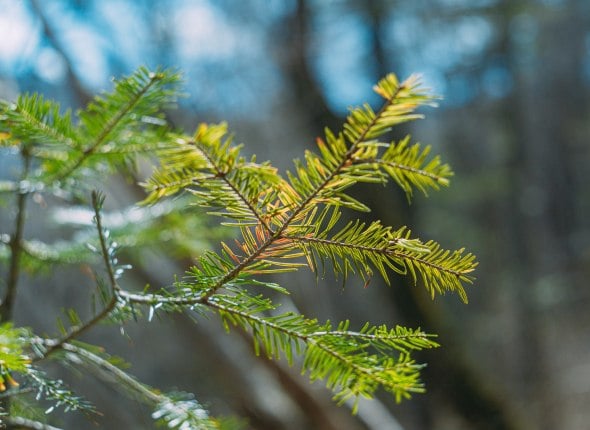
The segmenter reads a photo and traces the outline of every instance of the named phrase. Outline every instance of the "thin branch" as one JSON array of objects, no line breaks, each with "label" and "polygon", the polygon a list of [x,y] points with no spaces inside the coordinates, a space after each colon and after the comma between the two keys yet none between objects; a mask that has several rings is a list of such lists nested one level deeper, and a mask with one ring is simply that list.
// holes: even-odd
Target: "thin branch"
[{"label": "thin branch", "polygon": [[443,185],[447,185],[449,181],[445,177],[428,172],[422,169],[415,168],[407,165],[395,162],[389,161],[384,160],[380,158],[373,158],[371,159],[359,159],[353,160],[354,165],[370,164],[374,163],[413,173],[417,175],[422,176],[429,178],[438,183]]},{"label": "thin branch", "polygon": [[95,366],[113,376],[122,385],[131,389],[138,394],[151,405],[154,404],[158,404],[166,400],[166,396],[158,394],[147,387],[128,374],[111,363],[107,360],[97,355],[90,352],[84,348],[80,348],[70,343],[63,342],[60,347],[65,351],[73,353],[81,357]]},{"label": "thin branch", "polygon": [[[201,182],[205,182],[212,179],[220,179],[228,186],[237,197],[248,209],[265,229],[267,232],[272,233],[272,230],[266,221],[259,212],[233,182],[228,177],[228,172],[223,171],[211,157],[207,151],[196,141],[191,139],[185,142],[191,145],[201,153],[215,172],[211,177],[206,177],[192,181],[198,185]],[[177,183],[167,183],[166,186],[168,187],[181,184],[185,181],[177,181]]]},{"label": "thin branch", "polygon": [[172,296],[169,297],[164,295],[154,294],[132,293],[121,288],[116,294],[120,297],[131,303],[134,303],[146,305],[154,305],[161,303],[169,304],[179,306],[187,306],[207,303],[207,298],[203,296],[192,298]]},{"label": "thin branch", "polygon": [[379,335],[349,331],[335,330],[337,331],[320,331],[308,334],[308,338],[328,336],[334,336],[356,338],[373,341],[386,340],[398,340],[400,341],[416,339],[436,338],[438,335],[420,332],[418,333],[413,333],[402,335],[397,334],[393,335],[389,334],[385,335]]},{"label": "thin branch", "polygon": [[388,256],[389,257],[397,257],[411,261],[417,264],[427,266],[442,273],[446,273],[454,276],[459,279],[467,273],[472,271],[470,268],[467,272],[451,269],[416,256],[407,253],[386,248],[387,247],[374,247],[366,246],[350,243],[341,242],[309,236],[282,236],[284,238],[298,242],[309,243],[315,243],[342,248],[352,249],[358,251]]},{"label": "thin branch", "polygon": [[16,428],[22,428],[36,430],[63,430],[60,428],[56,427],[26,418],[16,416],[6,417],[6,421],[9,426]]},{"label": "thin branch", "polygon": [[49,42],[63,59],[66,65],[67,79],[73,89],[81,105],[87,104],[92,98],[74,71],[72,64],[73,62],[68,53],[68,52],[60,42],[43,10],[40,5],[38,0],[30,0],[31,7],[40,20],[45,39]]},{"label": "thin branch", "polygon": [[[69,142],[72,140],[71,136],[68,136],[62,133],[54,127],[45,122],[34,115],[30,115],[32,114],[26,109],[22,109],[24,108],[17,103],[15,105],[15,111],[25,119],[25,123],[29,126],[33,126],[39,131],[50,137],[57,142]],[[33,156],[37,155],[36,154],[37,148],[34,147],[30,148]],[[56,119],[54,116],[54,120]]]},{"label": "thin branch", "polygon": [[102,222],[102,218],[100,213],[101,207],[100,197],[97,192],[92,192],[92,203],[95,214],[96,225],[99,237],[101,252],[107,273],[111,289],[111,298],[102,310],[88,321],[82,324],[72,327],[69,332],[61,338],[52,340],[47,340],[46,343],[48,346],[43,355],[43,359],[56,350],[62,348],[64,344],[80,336],[109,315],[109,313],[115,309],[117,302],[117,292],[121,289],[117,284],[115,274],[109,256],[107,242],[104,233]]},{"label": "thin branch", "polygon": [[[202,298],[194,300],[174,298],[167,298],[163,296],[153,295],[146,296],[141,294],[133,294],[121,290],[119,294],[131,302],[143,304],[153,304],[161,302],[173,303],[177,305],[185,305],[198,303],[202,303],[209,307],[232,314],[237,315],[254,323],[263,325],[285,334],[306,344],[315,346],[343,363],[354,369],[358,374],[362,374],[369,378],[374,380],[382,385],[392,388],[398,388],[387,381],[375,374],[374,370],[366,368],[355,363],[351,360],[316,339],[330,335],[356,337],[368,340],[379,340],[379,336],[343,331],[328,332],[323,331],[308,333],[302,333],[295,330],[291,330],[273,322],[236,309],[229,308],[215,301],[212,301],[207,298]],[[401,340],[411,336],[395,336],[396,339]],[[414,389],[403,387],[411,391]]]},{"label": "thin branch", "polygon": [[[11,238],[9,244],[11,251],[11,255],[5,295],[0,306],[0,322],[3,322],[12,320],[13,309],[18,285],[18,280],[21,269],[21,257],[23,250],[22,244],[26,217],[26,204],[29,193],[26,189],[20,189],[18,193],[17,202],[17,208],[15,232]],[[29,173],[31,160],[27,147],[23,145],[22,154],[23,162],[24,166],[21,178],[21,182],[26,180]]]}]

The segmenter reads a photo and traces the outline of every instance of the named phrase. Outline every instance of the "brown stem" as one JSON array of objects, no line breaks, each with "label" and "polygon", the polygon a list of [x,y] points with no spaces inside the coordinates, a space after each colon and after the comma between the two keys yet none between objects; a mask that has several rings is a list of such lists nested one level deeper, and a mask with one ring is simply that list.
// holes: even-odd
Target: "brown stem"
[{"label": "brown stem", "polygon": [[96,226],[98,231],[100,245],[104,263],[106,268],[111,289],[111,298],[101,311],[88,321],[79,325],[72,327],[69,333],[58,339],[51,341],[47,341],[49,345],[45,351],[42,358],[46,357],[55,351],[62,348],[68,342],[80,336],[106,317],[116,307],[117,301],[117,293],[120,289],[116,282],[116,278],[114,272],[111,262],[109,258],[107,242],[105,237],[100,213],[101,205],[100,198],[97,192],[92,192],[92,202],[95,213]]},{"label": "brown stem", "polygon": [[72,64],[73,62],[64,46],[60,42],[51,25],[47,17],[44,13],[38,0],[30,0],[31,7],[34,13],[36,14],[40,21],[44,37],[44,39],[50,43],[57,52],[63,59],[66,65],[66,71],[67,75],[66,82],[68,82],[79,102],[83,105],[87,104],[92,98],[74,71]]},{"label": "brown stem", "polygon": [[[17,209],[15,233],[11,238],[9,244],[11,251],[11,255],[5,296],[0,305],[0,322],[12,321],[13,316],[13,310],[21,267],[21,258],[23,250],[22,244],[26,217],[26,202],[29,194],[28,191],[19,187],[17,199]],[[29,173],[30,167],[30,156],[25,146],[22,151],[22,156],[24,165],[22,174],[21,181],[25,181]]]}]

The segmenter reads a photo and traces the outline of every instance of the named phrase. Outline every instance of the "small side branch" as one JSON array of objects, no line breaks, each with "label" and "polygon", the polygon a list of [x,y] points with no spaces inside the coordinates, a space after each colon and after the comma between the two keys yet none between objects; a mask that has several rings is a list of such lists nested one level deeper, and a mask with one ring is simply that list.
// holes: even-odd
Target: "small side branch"
[{"label": "small side branch", "polygon": [[50,340],[46,341],[47,348],[42,357],[46,357],[55,351],[62,348],[68,342],[80,336],[105,318],[115,309],[117,302],[117,293],[120,289],[116,282],[114,270],[109,256],[107,242],[104,232],[100,211],[102,207],[102,197],[96,192],[92,192],[92,203],[95,214],[95,220],[98,233],[101,250],[111,290],[111,298],[102,310],[87,322],[73,327],[66,335],[58,339]]},{"label": "small side branch", "polygon": [[191,141],[190,143],[201,152],[215,171],[215,177],[221,179],[232,191],[237,197],[248,209],[265,229],[267,232],[272,233],[272,230],[267,222],[249,200],[239,189],[227,175],[215,162],[207,151],[196,141]]},{"label": "small side branch", "polygon": [[7,424],[12,428],[16,428],[38,430],[61,430],[63,429],[46,424],[40,422],[25,418],[16,416],[6,418]]},{"label": "small side branch", "polygon": [[84,349],[64,341],[60,346],[64,351],[75,354],[80,357],[91,366],[99,370],[99,375],[109,375],[113,378],[120,384],[139,396],[144,402],[151,406],[163,402],[166,397],[157,393],[138,381],[134,378],[105,359]]}]

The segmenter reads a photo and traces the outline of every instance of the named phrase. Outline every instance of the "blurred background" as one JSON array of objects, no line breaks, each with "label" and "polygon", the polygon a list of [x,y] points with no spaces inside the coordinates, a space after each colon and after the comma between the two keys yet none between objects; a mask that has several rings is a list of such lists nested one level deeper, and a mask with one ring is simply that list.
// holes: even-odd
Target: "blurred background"
[{"label": "blurred background", "polygon": [[[182,316],[129,328],[129,338],[120,336],[115,328],[104,328],[86,338],[132,362],[131,374],[164,390],[178,389],[194,392],[214,413],[245,416],[253,429],[385,430],[538,429],[586,430],[590,421],[590,190],[590,2],[586,0],[246,0],[242,1],[156,0],[0,0],[0,97],[13,100],[19,92],[40,92],[73,108],[84,106],[95,92],[110,88],[112,77],[130,73],[140,65],[176,67],[184,73],[186,96],[170,115],[174,124],[192,132],[199,122],[227,120],[246,152],[286,170],[323,132],[324,125],[338,131],[349,106],[378,100],[370,88],[383,75],[392,71],[402,78],[418,72],[433,92],[443,97],[439,108],[423,111],[428,118],[397,131],[396,139],[410,132],[415,140],[431,145],[456,171],[451,187],[428,197],[416,194],[410,206],[395,186],[362,188],[357,191],[375,210],[367,216],[395,226],[410,225],[416,237],[435,240],[450,249],[464,246],[478,256],[477,282],[467,290],[471,302],[464,306],[456,295],[431,299],[424,290],[398,278],[389,288],[376,279],[364,290],[361,281],[351,280],[343,290],[338,282],[319,283],[306,276],[279,279],[294,292],[294,303],[305,315],[334,320],[350,318],[358,328],[363,322],[404,324],[440,334],[441,348],[419,357],[429,365],[423,373],[428,392],[398,405],[387,394],[361,405],[360,414],[352,417],[348,406],[336,407],[321,384],[312,384],[282,363],[256,359],[249,344],[236,333],[225,335],[216,319],[192,321]],[[60,418],[65,428],[152,429],[149,412],[99,381],[69,376],[68,382],[78,388],[105,413],[89,422],[73,413]],[[16,323],[52,332],[55,316],[36,305],[40,298],[58,308],[75,304],[77,283],[73,279],[49,273],[42,281],[29,279],[19,295]],[[153,250],[145,265],[122,282],[165,286],[190,265]],[[115,195],[122,205],[142,199],[135,189],[117,189]],[[4,153],[0,152],[0,170],[11,168]],[[9,218],[8,208],[0,208],[2,223]]]}]

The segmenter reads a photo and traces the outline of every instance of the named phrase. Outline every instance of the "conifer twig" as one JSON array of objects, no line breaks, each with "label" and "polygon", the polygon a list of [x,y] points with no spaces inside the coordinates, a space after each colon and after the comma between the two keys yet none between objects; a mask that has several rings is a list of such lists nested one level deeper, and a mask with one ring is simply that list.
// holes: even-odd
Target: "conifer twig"
[{"label": "conifer twig", "polygon": [[220,178],[236,195],[244,203],[248,209],[256,218],[266,230],[271,234],[272,230],[266,221],[248,199],[228,177],[226,173],[220,169],[220,168],[206,151],[195,141],[191,141],[190,143],[199,150],[211,165],[215,171],[215,177]]},{"label": "conifer twig", "polygon": [[118,382],[127,387],[130,388],[144,400],[151,404],[157,404],[165,400],[165,396],[159,394],[138,381],[134,378],[107,360],[85,349],[66,342],[64,342],[59,346],[65,351],[74,353],[93,365],[101,369],[114,377]]},{"label": "conifer twig", "polygon": [[430,179],[439,184],[446,185],[450,182],[446,177],[429,172],[423,169],[415,168],[404,164],[391,161],[384,160],[380,158],[374,158],[371,159],[354,160],[354,164],[369,164],[373,163],[386,166],[418,175],[426,177]]},{"label": "conifer twig", "polygon": [[7,424],[13,428],[27,429],[36,430],[62,430],[62,429],[54,426],[22,417],[16,416],[11,416],[6,418]]},{"label": "conifer twig", "polygon": [[62,348],[64,344],[80,336],[102,320],[107,317],[109,313],[115,309],[117,302],[117,293],[120,289],[117,283],[113,267],[109,258],[108,249],[103,227],[101,214],[102,198],[95,190],[92,194],[92,203],[95,214],[96,225],[98,233],[101,251],[111,289],[111,297],[102,310],[87,322],[72,327],[68,333],[59,339],[49,340],[45,342],[48,346],[43,355],[43,358],[46,357],[56,350]]},{"label": "conifer twig", "polygon": [[405,87],[401,84],[391,97],[385,102],[372,121],[350,146],[341,161],[339,165],[335,167],[313,191],[297,206],[274,233],[251,254],[243,260],[230,271],[212,288],[208,291],[207,296],[211,296],[226,283],[230,281],[252,262],[280,237],[291,224],[294,219],[312,203],[315,197],[338,175],[351,159],[358,146],[383,114],[391,103],[395,100],[398,95]]},{"label": "conifer twig", "polygon": [[60,346],[64,351],[73,354],[86,365],[98,371],[97,375],[102,377],[109,381],[115,379],[118,385],[126,388],[129,394],[133,394],[142,402],[155,410],[152,416],[155,420],[162,419],[168,423],[180,424],[180,426],[169,426],[170,428],[189,429],[217,429],[221,427],[215,418],[210,417],[207,411],[194,401],[185,401],[174,399],[171,395],[163,394],[139,381],[104,358],[88,350],[69,343],[64,343]]},{"label": "conifer twig", "polygon": [[55,178],[55,181],[61,181],[67,177],[81,166],[83,162],[96,152],[97,149],[104,143],[106,139],[124,117],[133,110],[134,107],[157,81],[162,78],[162,73],[152,73],[148,82],[111,118],[107,122],[101,132],[89,146],[83,150],[82,154],[74,164]]}]

